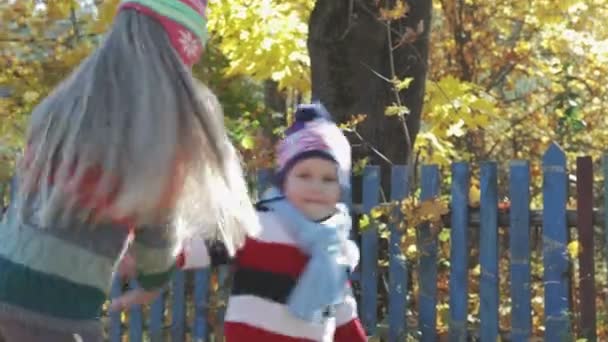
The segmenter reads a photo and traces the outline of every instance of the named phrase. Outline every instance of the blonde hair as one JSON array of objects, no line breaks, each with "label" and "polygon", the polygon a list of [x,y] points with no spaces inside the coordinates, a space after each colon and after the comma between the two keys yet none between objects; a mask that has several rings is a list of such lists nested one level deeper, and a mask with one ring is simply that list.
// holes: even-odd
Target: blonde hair
[{"label": "blonde hair", "polygon": [[[249,199],[239,157],[225,131],[221,106],[212,92],[194,79],[171,45],[167,35],[159,23],[133,10],[124,10],[118,13],[112,29],[99,47],[33,111],[28,132],[28,160],[21,169],[20,205],[22,217],[34,214],[44,227],[60,224],[75,218],[89,218],[92,212],[100,209],[83,205],[69,192],[75,185],[84,182],[87,170],[98,166],[103,172],[93,192],[94,199],[113,197],[112,205],[98,213],[97,218],[103,220],[117,215],[132,218],[138,226],[153,226],[166,219],[173,219],[179,240],[191,236],[220,237],[230,245],[239,246],[248,230],[256,229],[255,211]],[[184,180],[181,191],[177,191],[176,205],[159,212],[158,204],[175,174],[176,162],[181,157]]]}]

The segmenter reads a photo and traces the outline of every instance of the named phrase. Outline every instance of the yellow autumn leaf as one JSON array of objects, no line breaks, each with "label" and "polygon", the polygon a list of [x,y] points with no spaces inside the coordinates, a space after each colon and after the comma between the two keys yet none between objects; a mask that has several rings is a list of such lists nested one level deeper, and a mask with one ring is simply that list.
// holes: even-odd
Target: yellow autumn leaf
[{"label": "yellow autumn leaf", "polygon": [[253,149],[255,146],[255,142],[252,136],[251,135],[247,135],[243,137],[240,142],[241,145],[244,149],[249,150]]},{"label": "yellow autumn leaf", "polygon": [[433,199],[422,201],[419,206],[417,213],[420,217],[427,219],[433,222],[441,220],[441,216],[447,214],[449,211],[447,203],[438,199],[439,198],[433,198]]},{"label": "yellow autumn leaf", "polygon": [[354,174],[361,174],[366,166],[368,165],[369,161],[369,157],[365,157],[357,160],[354,164],[352,169]]},{"label": "yellow autumn leaf", "polygon": [[405,251],[405,254],[409,260],[415,258],[418,252],[417,245],[414,243],[408,245]]},{"label": "yellow autumn leaf", "polygon": [[541,296],[535,296],[531,301],[531,305],[534,310],[538,312],[542,312],[544,308],[544,298]]},{"label": "yellow autumn leaf", "polygon": [[476,96],[471,99],[469,106],[478,112],[478,114],[484,114],[476,116],[486,117],[495,113],[496,111],[496,103],[486,98]]},{"label": "yellow autumn leaf", "polygon": [[469,191],[469,205],[474,208],[476,208],[480,206],[480,199],[481,193],[478,185],[476,184],[471,184]]},{"label": "yellow autumn leaf", "polygon": [[120,0],[105,0],[98,7],[98,15],[97,19],[91,25],[94,32],[102,32],[106,31],[112,22],[118,6]]},{"label": "yellow autumn leaf", "polygon": [[414,79],[411,77],[407,77],[402,80],[400,80],[396,78],[393,79],[392,82],[395,88],[399,91],[409,88]]},{"label": "yellow autumn leaf", "polygon": [[46,13],[49,19],[56,20],[60,20],[66,17],[70,12],[70,10],[75,9],[75,6],[77,6],[77,2],[73,1],[48,1],[46,8]]},{"label": "yellow autumn leaf", "polygon": [[382,208],[377,206],[377,207],[372,208],[370,212],[370,215],[372,219],[378,219],[382,216],[384,212]]},{"label": "yellow autumn leaf", "polygon": [[219,288],[219,283],[218,274],[214,272],[211,276],[210,279],[210,287],[213,292],[217,292]]},{"label": "yellow autumn leaf", "polygon": [[568,243],[567,247],[567,251],[571,259],[574,259],[578,257],[582,251],[582,247],[579,241],[575,240]]},{"label": "yellow autumn leaf", "polygon": [[457,123],[450,125],[446,133],[448,137],[452,136],[459,137],[463,136],[465,134],[465,130],[463,129],[464,123],[464,122],[461,118]]},{"label": "yellow autumn leaf", "polygon": [[387,21],[396,20],[405,17],[409,11],[409,6],[405,0],[397,0],[394,7],[390,9],[380,8],[380,18]]},{"label": "yellow autumn leaf", "polygon": [[359,226],[360,230],[364,230],[368,228],[370,224],[370,220],[368,215],[364,214],[360,216],[359,222]]},{"label": "yellow autumn leaf", "polygon": [[467,82],[461,80],[451,75],[448,75],[440,80],[437,84],[437,87],[447,94],[448,99],[452,99],[457,98],[466,94],[470,90],[473,85]]},{"label": "yellow autumn leaf", "polygon": [[33,91],[29,90],[31,91],[27,91],[23,94],[23,98],[26,103],[32,103],[36,101],[39,97],[39,93],[35,91]]},{"label": "yellow autumn leaf", "polygon": [[478,264],[471,270],[471,274],[474,276],[479,276],[481,273],[481,268],[480,264]]},{"label": "yellow autumn leaf", "polygon": [[473,127],[481,128],[485,127],[490,124],[490,119],[488,115],[475,115],[472,120],[472,121],[474,125]]},{"label": "yellow autumn leaf", "polygon": [[409,110],[407,107],[393,104],[394,105],[387,106],[385,110],[385,115],[388,116],[392,116],[409,114]]},{"label": "yellow autumn leaf", "polygon": [[357,127],[356,126],[363,122],[368,117],[364,114],[360,114],[356,115],[352,115],[348,121],[339,124],[339,127],[344,130],[353,130]]}]

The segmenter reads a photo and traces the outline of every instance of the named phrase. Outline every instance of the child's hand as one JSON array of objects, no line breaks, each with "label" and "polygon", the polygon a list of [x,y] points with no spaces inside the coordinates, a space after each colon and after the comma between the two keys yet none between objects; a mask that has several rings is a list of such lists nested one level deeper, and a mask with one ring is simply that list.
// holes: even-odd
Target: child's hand
[{"label": "child's hand", "polygon": [[143,289],[139,288],[137,289],[131,290],[120,296],[112,300],[109,307],[109,311],[123,311],[130,308],[133,305],[137,304],[141,305],[146,304],[152,301],[157,298],[161,291],[160,289],[158,290],[147,291]]}]

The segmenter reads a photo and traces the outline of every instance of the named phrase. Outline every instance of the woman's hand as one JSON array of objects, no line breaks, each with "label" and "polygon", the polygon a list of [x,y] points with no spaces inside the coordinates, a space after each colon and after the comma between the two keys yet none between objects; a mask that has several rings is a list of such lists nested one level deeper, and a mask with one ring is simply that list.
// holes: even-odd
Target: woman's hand
[{"label": "woman's hand", "polygon": [[140,305],[147,304],[151,302],[157,298],[161,291],[160,289],[148,291],[140,288],[131,290],[120,296],[112,300],[109,307],[109,311],[123,311],[130,308],[133,305]]}]

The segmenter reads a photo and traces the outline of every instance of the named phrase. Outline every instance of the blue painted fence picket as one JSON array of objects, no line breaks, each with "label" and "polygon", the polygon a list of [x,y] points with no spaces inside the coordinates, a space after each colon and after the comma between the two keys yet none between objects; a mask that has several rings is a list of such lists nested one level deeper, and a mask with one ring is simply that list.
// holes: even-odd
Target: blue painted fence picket
[{"label": "blue painted fence picket", "polygon": [[[367,252],[361,254],[361,285],[362,297],[360,301],[361,305],[361,316],[362,322],[368,334],[372,335],[376,332],[377,320],[378,265],[378,228],[372,222],[362,233],[361,249]],[[368,166],[364,169],[363,178],[363,213],[370,215],[371,210],[378,205],[379,201],[380,179],[380,170],[378,166]]]},{"label": "blue painted fence picket", "polygon": [[554,144],[549,147],[543,158],[543,170],[544,174],[543,183],[543,248],[545,299],[545,313],[546,337],[547,341],[569,341],[569,330],[568,303],[569,293],[568,288],[569,284],[567,274],[569,270],[569,263],[567,259],[567,224],[566,219],[567,185],[566,159],[565,154],[558,145]]},{"label": "blue painted fence picket", "polygon": [[[419,264],[420,283],[419,298],[419,330],[421,334],[421,342],[433,342],[437,340],[436,331],[437,277],[437,239],[436,235],[432,233],[429,225],[425,224],[419,230],[419,243],[421,252]],[[431,199],[439,194],[439,168],[435,165],[424,165],[422,168],[422,184],[420,198],[422,201]]]},{"label": "blue painted fence picket", "polygon": [[510,284],[512,303],[511,319],[512,323],[512,342],[527,342],[531,337],[532,330],[531,303],[531,280],[530,257],[530,210],[528,204],[530,200],[530,170],[528,161],[512,161],[510,169],[510,192],[511,204],[510,227],[510,240],[509,245],[511,257],[511,269]]},{"label": "blue painted fence picket", "polygon": [[469,168],[467,163],[456,163],[452,165],[452,187],[451,191],[452,201],[450,261],[451,268],[450,279],[450,314],[449,329],[450,341],[459,342],[467,342],[468,300],[467,296],[462,294],[468,294],[468,263],[469,258],[468,235],[468,228],[469,178]]},{"label": "blue painted fence picket", "polygon": [[[407,260],[401,249],[401,244],[402,234],[399,225],[403,216],[399,210],[400,206],[394,209],[393,214],[396,220],[395,222],[390,222],[389,253],[389,300],[388,304],[389,326],[389,336],[388,341],[393,342],[404,341],[407,333],[407,323],[406,319],[408,280],[407,276]],[[404,166],[396,166],[392,169],[391,180],[391,201],[400,201],[407,196],[409,183],[408,180],[409,170]]]},{"label": "blue painted fence picket", "polygon": [[480,229],[480,266],[481,270],[480,279],[480,335],[482,341],[497,341],[499,334],[499,320],[498,311],[499,299],[498,295],[499,291],[498,274],[498,236],[497,213],[498,200],[497,195],[497,163],[489,162],[481,164],[480,191],[481,191],[480,208],[481,212]]}]

